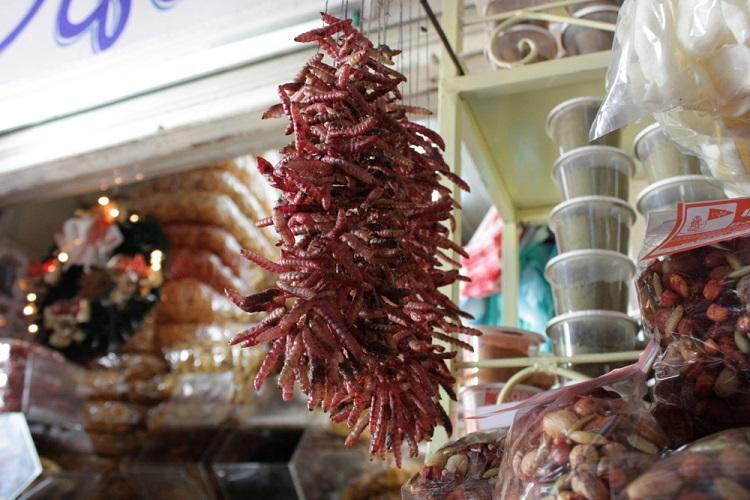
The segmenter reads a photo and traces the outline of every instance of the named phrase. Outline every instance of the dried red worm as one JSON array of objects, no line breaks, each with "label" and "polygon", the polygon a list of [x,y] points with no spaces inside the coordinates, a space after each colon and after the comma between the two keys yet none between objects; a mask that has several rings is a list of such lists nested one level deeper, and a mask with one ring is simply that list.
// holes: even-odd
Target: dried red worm
[{"label": "dried red worm", "polygon": [[460,324],[465,316],[438,288],[463,279],[455,269],[440,270],[440,259],[455,264],[452,254],[463,250],[450,239],[447,224],[453,224],[452,210],[458,205],[442,182],[446,180],[468,187],[446,165],[439,151],[445,146],[438,134],[407,119],[408,113],[427,114],[426,110],[401,104],[398,86],[406,77],[389,67],[397,52],[383,46],[377,48],[347,21],[323,14],[324,27],[300,35],[296,40],[316,42],[321,48],[290,83],[279,86],[280,103],[271,107],[263,117],[287,116],[295,141],[282,149],[283,160],[275,167],[259,157],[258,169],[281,194],[272,216],[259,224],[273,225],[279,235],[280,260],[274,263],[252,252],[244,252],[246,259],[278,276],[275,288],[245,298],[230,292],[232,300],[246,311],[268,311],[267,318],[232,341],[247,346],[271,341],[271,348],[255,382],[259,388],[277,362],[283,363],[278,382],[284,399],[290,399],[296,383],[307,396],[310,409],[320,405],[337,422],[346,422],[351,431],[345,442],[351,446],[366,429],[370,431],[372,456],[392,452],[400,465],[402,442],[408,443],[410,455],[416,454],[418,442],[430,438],[436,426],[444,426],[450,431],[451,422],[440,403],[440,387],[455,399],[452,387],[455,381],[445,362],[456,355],[432,340],[439,339],[450,345],[469,347],[453,335],[479,333]]}]

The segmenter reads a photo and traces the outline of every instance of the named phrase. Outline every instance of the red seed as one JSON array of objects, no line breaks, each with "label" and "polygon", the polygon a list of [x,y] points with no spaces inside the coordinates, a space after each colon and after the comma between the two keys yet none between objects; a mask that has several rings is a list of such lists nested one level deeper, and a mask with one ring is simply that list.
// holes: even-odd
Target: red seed
[{"label": "red seed", "polygon": [[704,286],[703,291],[703,295],[707,300],[714,301],[719,297],[724,289],[721,283],[717,280],[712,279]]},{"label": "red seed", "polygon": [[711,304],[708,308],[706,312],[706,316],[710,319],[715,322],[721,322],[726,321],[729,317],[729,311],[726,307],[716,304]]},{"label": "red seed", "polygon": [[681,302],[681,298],[679,294],[671,290],[664,290],[660,297],[660,305],[663,307],[673,307]]}]

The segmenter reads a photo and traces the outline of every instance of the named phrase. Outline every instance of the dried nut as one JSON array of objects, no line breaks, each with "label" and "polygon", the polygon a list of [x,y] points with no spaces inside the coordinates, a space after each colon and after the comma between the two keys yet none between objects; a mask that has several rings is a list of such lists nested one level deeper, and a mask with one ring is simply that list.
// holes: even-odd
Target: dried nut
[{"label": "dried nut", "polygon": [[575,422],[568,430],[568,432],[571,432],[579,430],[583,428],[590,422],[597,417],[597,414],[590,414],[590,415],[582,417]]},{"label": "dried nut", "polygon": [[641,419],[637,422],[637,428],[640,435],[646,438],[660,448],[666,447],[668,443],[668,439],[657,423]]},{"label": "dried nut", "polygon": [[571,480],[571,485],[574,492],[584,497],[588,500],[606,500],[610,498],[609,491],[604,482],[591,473],[584,471],[574,474]]},{"label": "dried nut", "polygon": [[698,481],[708,473],[707,471],[715,470],[715,467],[711,460],[707,455],[700,453],[685,452],[678,466],[678,472],[688,482],[693,483]]},{"label": "dried nut", "polygon": [[735,331],[734,335],[734,339],[737,346],[742,352],[746,354],[750,353],[750,341],[745,334],[739,331]]},{"label": "dried nut", "polygon": [[671,498],[682,488],[683,482],[677,474],[671,471],[665,470],[658,470],[645,473],[629,484],[626,491],[628,498],[632,500],[647,498]]},{"label": "dried nut", "polygon": [[449,457],[445,465],[445,469],[449,472],[454,472],[460,476],[464,476],[468,469],[469,464],[469,460],[467,456],[463,454],[456,454]]},{"label": "dried nut", "polygon": [[721,499],[726,500],[731,500],[746,499],[750,498],[750,491],[732,479],[721,477],[714,479],[713,486],[714,490],[719,494]]},{"label": "dried nut", "polygon": [[750,456],[745,452],[737,448],[729,448],[723,451],[722,451],[718,458],[721,465],[722,469],[726,475],[744,481],[750,480]]},{"label": "dried nut", "polygon": [[576,445],[570,452],[569,460],[571,469],[577,469],[586,465],[595,468],[599,458],[599,455],[594,445]]},{"label": "dried nut", "polygon": [[734,373],[730,368],[724,368],[716,378],[713,389],[715,394],[719,397],[724,398],[728,397],[737,392],[739,385],[739,379],[736,373]]},{"label": "dried nut", "polygon": [[520,468],[520,472],[522,476],[528,477],[532,477],[537,468],[537,460],[540,450],[534,448],[533,450],[525,454],[521,462]]},{"label": "dried nut", "polygon": [[524,456],[523,452],[519,451],[513,455],[511,466],[512,465],[513,472],[517,475],[521,475],[521,467]]},{"label": "dried nut", "polygon": [[542,426],[543,431],[552,438],[565,435],[570,427],[578,420],[577,416],[567,409],[560,410],[548,413],[543,417]]},{"label": "dried nut", "polygon": [[679,495],[676,500],[713,500],[711,496],[701,491],[695,490],[683,490]]},{"label": "dried nut", "polygon": [[588,397],[580,397],[574,404],[572,408],[575,413],[583,417],[588,416],[594,413],[598,410],[600,405],[595,399]]},{"label": "dried nut", "polygon": [[658,454],[659,448],[654,444],[652,442],[637,434],[631,434],[626,437],[629,444],[635,449],[648,454]]},{"label": "dried nut", "polygon": [[553,490],[559,492],[566,491],[564,490],[569,490],[571,486],[570,481],[570,474],[563,474],[555,481],[554,485]]},{"label": "dried nut", "polygon": [[665,324],[664,329],[664,334],[669,335],[677,331],[677,328],[684,315],[684,309],[682,305],[678,305],[672,312],[668,318]]},{"label": "dried nut", "polygon": [[497,467],[486,470],[482,476],[483,478],[488,479],[494,477],[498,475],[499,469],[498,467]]},{"label": "dried nut", "polygon": [[689,297],[689,287],[687,283],[683,277],[677,274],[673,273],[668,273],[665,277],[667,287],[677,293],[681,296],[686,299]]},{"label": "dried nut", "polygon": [[706,311],[706,316],[711,320],[718,323],[723,322],[727,320],[729,316],[729,310],[725,307],[715,303],[710,305]]},{"label": "dried nut", "polygon": [[655,272],[652,276],[652,283],[656,297],[661,296],[663,289],[661,278],[659,274]]},{"label": "dried nut", "polygon": [[591,444],[600,445],[607,444],[608,440],[601,435],[593,432],[585,431],[575,431],[569,434],[569,438],[574,442],[580,444]]},{"label": "dried nut", "polygon": [[623,444],[615,442],[609,442],[600,448],[601,454],[609,458],[617,458],[625,454],[627,450]]},{"label": "dried nut", "polygon": [[566,441],[561,439],[559,442],[553,442],[549,452],[545,460],[549,463],[554,464],[558,466],[562,466],[568,463],[571,450],[570,445]]},{"label": "dried nut", "polygon": [[441,469],[444,468],[448,459],[448,454],[443,452],[443,450],[441,450],[428,457],[425,461],[425,465],[430,466],[435,466]]},{"label": "dried nut", "polygon": [[571,491],[559,491],[557,498],[559,500],[574,500],[579,496]]}]

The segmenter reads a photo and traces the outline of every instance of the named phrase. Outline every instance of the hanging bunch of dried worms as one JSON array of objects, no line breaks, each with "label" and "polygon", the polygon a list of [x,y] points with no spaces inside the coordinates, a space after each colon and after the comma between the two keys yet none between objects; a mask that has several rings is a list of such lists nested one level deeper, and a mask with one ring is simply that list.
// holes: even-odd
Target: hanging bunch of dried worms
[{"label": "hanging bunch of dried worms", "polygon": [[285,400],[292,397],[295,382],[307,396],[310,410],[320,405],[335,422],[346,422],[352,431],[346,441],[351,446],[369,426],[372,456],[392,451],[400,466],[400,447],[405,440],[414,456],[419,442],[430,438],[438,424],[450,429],[450,421],[439,401],[440,386],[455,400],[454,379],[444,361],[456,356],[433,339],[469,348],[454,335],[479,333],[462,325],[461,317],[467,317],[438,289],[460,279],[451,250],[463,255],[463,249],[452,241],[446,222],[456,225],[450,211],[457,206],[450,189],[440,183],[443,176],[468,191],[468,186],[450,171],[440,154],[445,145],[437,133],[406,118],[407,113],[427,116],[429,110],[402,105],[398,86],[406,78],[390,67],[397,52],[384,46],[376,47],[348,21],[322,14],[324,27],[299,35],[295,41],[317,43],[320,49],[292,81],[279,87],[280,104],[271,107],[262,118],[286,116],[295,141],[282,150],[283,159],[275,166],[258,157],[258,169],[281,194],[270,218],[259,222],[260,227],[273,225],[280,237],[281,259],[274,263],[248,250],[245,255],[251,262],[279,275],[276,287],[248,297],[229,292],[236,304],[247,312],[268,312],[264,320],[232,341],[250,347],[267,341],[272,345],[255,382],[259,389],[279,359],[284,362],[278,380]]}]

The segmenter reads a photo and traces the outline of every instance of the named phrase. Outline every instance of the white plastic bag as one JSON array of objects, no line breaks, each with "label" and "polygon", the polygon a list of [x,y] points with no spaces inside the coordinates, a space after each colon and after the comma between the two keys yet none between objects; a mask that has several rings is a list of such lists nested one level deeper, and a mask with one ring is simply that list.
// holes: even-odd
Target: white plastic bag
[{"label": "white plastic bag", "polygon": [[737,193],[750,193],[750,3],[746,0],[627,0],[620,11],[613,52],[613,58],[607,77],[607,95],[591,131],[591,137],[598,137],[651,114],[664,126],[675,141],[687,151],[704,159],[715,178],[734,183]]}]

